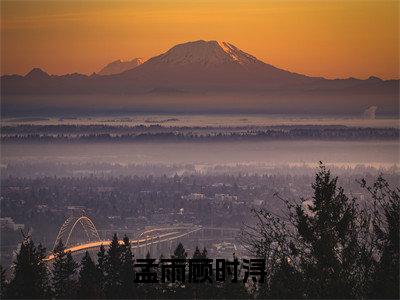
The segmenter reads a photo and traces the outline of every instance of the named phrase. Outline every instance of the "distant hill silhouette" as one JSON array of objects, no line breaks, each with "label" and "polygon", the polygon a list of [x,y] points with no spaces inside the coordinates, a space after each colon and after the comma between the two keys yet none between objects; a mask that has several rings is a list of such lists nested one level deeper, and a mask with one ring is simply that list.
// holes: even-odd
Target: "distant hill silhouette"
[{"label": "distant hill silhouette", "polygon": [[140,65],[144,62],[143,59],[139,58],[134,58],[133,60],[127,61],[117,60],[108,64],[104,67],[97,73],[100,75],[110,75],[119,74],[128,70],[134,69],[135,68]]}]

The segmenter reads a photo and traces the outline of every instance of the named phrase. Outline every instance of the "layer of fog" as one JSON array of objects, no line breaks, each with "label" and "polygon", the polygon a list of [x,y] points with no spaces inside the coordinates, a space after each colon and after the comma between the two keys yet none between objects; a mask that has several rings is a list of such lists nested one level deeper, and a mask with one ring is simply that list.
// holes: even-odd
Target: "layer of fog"
[{"label": "layer of fog", "polygon": [[148,164],[194,164],[198,166],[247,164],[284,165],[314,165],[320,161],[339,166],[353,166],[360,165],[378,167],[388,167],[398,164],[400,160],[399,156],[400,144],[396,141],[365,141],[361,142],[323,141],[270,141],[266,142],[192,143],[188,142],[174,143],[129,143],[113,144],[109,143],[75,144],[12,144],[2,143],[1,148],[1,162],[4,166],[9,163],[21,161],[33,162],[38,161],[80,163],[89,163]]}]

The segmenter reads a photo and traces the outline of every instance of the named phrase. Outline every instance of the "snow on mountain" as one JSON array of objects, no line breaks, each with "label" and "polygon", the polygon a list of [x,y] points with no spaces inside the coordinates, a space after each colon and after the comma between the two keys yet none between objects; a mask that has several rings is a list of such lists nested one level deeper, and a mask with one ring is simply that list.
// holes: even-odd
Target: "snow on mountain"
[{"label": "snow on mountain", "polygon": [[[199,40],[176,45],[167,51],[144,62],[139,59],[134,59],[128,62],[116,61],[106,66],[100,73],[89,76],[79,74],[57,75],[50,75],[39,69],[34,69],[24,77],[15,75],[1,77],[2,95],[9,95],[11,100],[16,95],[125,95],[133,98],[149,95],[159,102],[162,97],[183,96],[201,106],[205,96],[220,97],[229,108],[228,95],[247,95],[240,99],[240,105],[244,106],[255,101],[260,108],[267,99],[271,105],[290,107],[296,103],[299,110],[319,108],[323,110],[336,109],[338,99],[343,99],[341,105],[347,109],[360,112],[373,105],[378,106],[381,111],[391,111],[398,106],[399,80],[383,80],[373,77],[363,80],[353,78],[332,80],[307,76],[287,71],[266,63],[243,51],[231,43],[225,42]],[[284,93],[286,98],[281,98]]]},{"label": "snow on mountain", "polygon": [[129,61],[116,60],[116,61],[110,63],[101,69],[98,74],[101,75],[109,75],[118,74],[128,70],[134,69],[135,68],[143,63],[143,59],[141,58],[135,58]]},{"label": "snow on mountain", "polygon": [[116,75],[119,79],[144,88],[149,86],[153,88],[162,87],[172,87],[180,89],[210,89],[214,87],[228,89],[233,88],[235,89],[243,87],[250,90],[253,86],[274,87],[290,84],[299,84],[312,78],[306,76],[289,72],[265,63],[259,60],[255,57],[241,50],[232,44],[227,42],[209,41],[200,40],[176,45],[164,53],[150,59],[135,69]]},{"label": "snow on mountain", "polygon": [[199,40],[199,41],[190,42],[176,45],[166,52],[150,60],[153,62],[167,63],[173,65],[179,65],[198,64],[207,67],[224,65],[228,63],[232,63],[239,64],[244,66],[263,63],[254,57],[242,51],[230,43],[224,42]]}]

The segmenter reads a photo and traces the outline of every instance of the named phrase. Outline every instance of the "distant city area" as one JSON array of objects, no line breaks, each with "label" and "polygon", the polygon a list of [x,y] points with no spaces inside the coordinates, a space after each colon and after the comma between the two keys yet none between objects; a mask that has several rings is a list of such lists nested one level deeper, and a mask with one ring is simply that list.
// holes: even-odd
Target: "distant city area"
[{"label": "distant city area", "polygon": [[[27,171],[26,176],[9,166],[15,173],[1,179],[1,214],[1,256],[3,265],[9,265],[22,238],[21,231],[30,234],[38,242],[43,243],[50,251],[60,228],[69,217],[85,215],[90,217],[97,229],[101,239],[110,239],[113,233],[118,233],[121,238],[126,234],[132,239],[137,238],[143,231],[156,228],[184,227],[190,229],[202,227],[202,233],[192,234],[185,237],[185,246],[189,252],[194,250],[196,246],[206,247],[213,257],[231,257],[233,253],[244,253],[238,238],[243,225],[254,222],[252,210],[267,209],[280,215],[284,207],[280,198],[289,199],[309,199],[312,195],[311,183],[313,179],[311,167],[308,174],[300,173],[293,167],[293,175],[282,174],[282,169],[277,168],[271,174],[248,174],[237,171],[236,174],[212,173],[207,174],[195,172],[177,175],[178,166],[131,166],[137,175],[110,175],[106,173],[88,174],[80,173],[70,176],[55,176],[57,169],[67,166],[53,164],[33,165],[37,176],[29,173],[29,165],[25,164],[23,169]],[[372,179],[380,170],[360,168],[362,169],[341,170],[340,183],[350,195],[362,203],[369,197],[356,181],[362,178]],[[71,237],[71,242],[82,243],[87,241],[81,227]],[[400,179],[396,170],[386,170],[386,179],[394,185]],[[157,248],[153,254],[157,255],[166,254],[176,246],[177,240],[172,244]],[[153,175],[161,170],[167,175]],[[146,255],[144,250],[136,255]],[[38,176],[45,173],[47,168],[48,175]]]}]

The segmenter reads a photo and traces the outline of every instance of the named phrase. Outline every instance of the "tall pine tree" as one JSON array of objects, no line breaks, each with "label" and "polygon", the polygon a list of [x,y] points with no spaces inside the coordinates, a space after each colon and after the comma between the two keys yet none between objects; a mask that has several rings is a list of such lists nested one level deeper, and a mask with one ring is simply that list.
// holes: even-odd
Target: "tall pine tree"
[{"label": "tall pine tree", "polygon": [[192,257],[194,259],[200,259],[202,258],[202,254],[199,249],[197,245],[196,247]]},{"label": "tall pine tree", "polygon": [[355,200],[347,197],[341,187],[337,187],[337,177],[332,178],[330,172],[321,164],[319,171],[312,186],[314,193],[311,203],[304,206],[305,203],[296,206],[296,212],[297,230],[304,247],[300,249],[304,254],[301,258],[301,263],[305,278],[306,296],[312,298],[352,298],[357,297],[354,290],[355,282],[354,273],[357,268],[357,256],[358,252],[356,218]]},{"label": "tall pine tree", "polygon": [[201,254],[201,258],[206,259],[208,258],[208,253],[205,247],[204,247]]},{"label": "tall pine tree", "polygon": [[176,259],[185,259],[187,258],[187,254],[185,249],[182,243],[179,243],[177,247],[174,251],[173,258]]},{"label": "tall pine tree", "polygon": [[121,276],[121,291],[120,298],[134,298],[134,256],[131,249],[131,245],[128,237],[126,235],[123,240],[122,251],[121,257],[122,261]]},{"label": "tall pine tree", "polygon": [[70,251],[65,253],[65,248],[61,240],[60,240],[54,251],[53,274],[53,287],[56,298],[68,299],[76,297],[77,279],[76,281],[78,265],[74,260]]},{"label": "tall pine tree", "polygon": [[100,293],[104,298],[105,292],[105,286],[104,288],[105,282],[106,262],[106,252],[105,248],[102,243],[99,250],[99,252],[97,254],[97,264],[96,266]]},{"label": "tall pine tree", "polygon": [[119,244],[118,235],[114,234],[112,241],[105,257],[105,277],[104,288],[105,294],[107,298],[118,298],[120,297],[122,282],[121,278],[122,262],[122,248]]},{"label": "tall pine tree", "polygon": [[0,266],[0,299],[1,299],[5,298],[7,285],[5,274],[5,271],[1,265]]},{"label": "tall pine tree", "polygon": [[41,298],[46,298],[50,296],[50,288],[47,268],[43,259],[45,258],[45,249],[40,244],[37,248],[29,237],[24,239],[21,244],[20,249],[14,262],[14,272],[12,280],[11,279],[7,293],[7,297],[10,298],[34,299]]},{"label": "tall pine tree", "polygon": [[100,298],[101,294],[101,288],[100,290],[98,271],[95,264],[92,259],[88,252],[86,251],[84,256],[81,261],[81,268],[79,272],[78,286],[78,290],[77,294],[78,298],[87,299],[95,299]]}]

